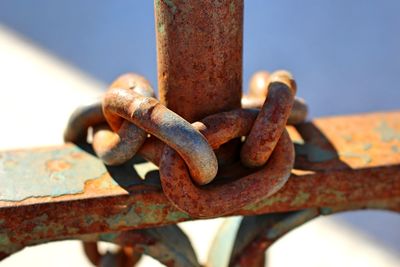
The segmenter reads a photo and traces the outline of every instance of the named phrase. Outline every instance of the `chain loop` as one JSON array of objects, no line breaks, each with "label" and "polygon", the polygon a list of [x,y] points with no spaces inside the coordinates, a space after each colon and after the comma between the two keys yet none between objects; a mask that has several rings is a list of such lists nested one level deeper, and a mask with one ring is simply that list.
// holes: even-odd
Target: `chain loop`
[{"label": "chain loop", "polygon": [[[134,156],[146,140],[147,136],[146,132],[130,122],[125,120],[121,121],[113,121],[112,125],[115,131],[111,131],[107,126],[94,127],[93,144],[93,148],[95,152],[103,161],[106,165],[119,165],[124,163]],[[117,78],[113,84],[109,87],[109,91],[115,88],[121,88],[126,90],[130,90],[144,96],[150,97],[154,97],[154,91],[149,82],[143,77],[139,75],[131,73],[128,73]]]},{"label": "chain loop", "polygon": [[283,71],[279,71],[272,74],[270,78],[271,81],[269,85],[267,98],[254,124],[241,149],[241,157],[242,163],[248,167],[258,167],[263,165],[267,162],[284,130],[291,111],[296,91],[296,85],[290,73]]},{"label": "chain loop", "polygon": [[176,150],[182,156],[189,168],[192,178],[200,185],[209,183],[215,178],[218,168],[217,159],[212,149],[202,134],[191,126],[191,124],[178,115],[159,103],[156,99],[148,97],[141,96],[132,91],[120,88],[113,88],[106,93],[103,102],[103,111],[106,118],[112,129],[116,129],[122,117],[123,118],[133,123],[150,134],[155,136]]},{"label": "chain loop", "polygon": [[[183,161],[180,157],[174,150],[167,146],[165,147],[160,163],[160,176],[163,190],[168,199],[176,205],[176,207],[195,217],[215,217],[228,214],[249,204],[254,203],[277,192],[285,183],[289,177],[294,163],[294,147],[286,131],[284,131],[272,156],[267,164],[256,172],[236,180],[221,184],[213,184],[206,187],[199,187],[193,184],[191,180],[187,169]],[[246,136],[250,130],[258,113],[253,110],[233,110],[233,111],[216,114],[206,118],[200,123],[192,124],[202,132],[213,147],[218,148],[222,144],[236,137]]]},{"label": "chain loop", "polygon": [[[108,165],[123,164],[137,153],[160,167],[160,179],[163,190],[168,199],[178,208],[195,217],[215,217],[232,213],[238,209],[272,195],[282,187],[289,177],[294,163],[294,147],[284,126],[289,122],[301,123],[306,118],[307,110],[305,103],[295,99],[296,86],[290,73],[279,71],[270,76],[265,74],[256,76],[263,81],[258,83],[252,79],[251,87],[258,86],[257,91],[251,90],[248,98],[251,107],[258,107],[262,109],[238,109],[211,115],[198,122],[190,123],[158,102],[149,83],[144,77],[134,74],[122,75],[110,86],[101,103],[97,102],[77,109],[70,119],[65,133],[66,141],[78,142],[85,136],[90,126],[94,128],[93,147],[97,155]],[[231,139],[246,137],[241,150],[241,158],[242,162],[223,167],[218,173],[218,180],[208,186],[199,186],[211,182],[216,176],[218,169],[217,159],[213,151]],[[244,166],[258,167],[255,171]]]}]

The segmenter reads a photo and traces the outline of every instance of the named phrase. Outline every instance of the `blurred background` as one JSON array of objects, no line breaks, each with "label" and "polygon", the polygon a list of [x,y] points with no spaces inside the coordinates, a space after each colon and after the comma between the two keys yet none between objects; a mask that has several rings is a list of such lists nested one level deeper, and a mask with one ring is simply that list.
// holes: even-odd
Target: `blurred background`
[{"label": "blurred background", "polygon": [[[124,72],[132,71],[146,76],[156,88],[157,83],[153,1],[148,0],[130,1],[82,1],[26,0],[20,1],[0,0],[0,117],[7,129],[0,134],[0,149],[48,145],[62,143],[62,132],[69,114],[77,104],[101,93],[111,81]],[[247,84],[253,72],[263,69],[267,70],[288,69],[294,74],[298,84],[298,95],[306,100],[310,107],[310,118],[331,115],[400,109],[400,90],[397,79],[400,73],[400,34],[398,33],[400,2],[396,0],[375,1],[371,0],[302,0],[246,0],[245,5],[244,57],[243,91],[247,91]],[[400,266],[400,216],[386,212],[364,211],[337,215],[310,223],[289,235],[272,247],[269,259],[271,266],[341,266]],[[0,263],[0,266],[20,266],[26,261],[32,266],[89,266],[81,254],[79,243],[69,241],[28,249]],[[201,259],[206,259],[207,245],[223,219],[184,223],[185,230],[190,232]],[[154,262],[148,260],[143,266],[154,266]]]}]

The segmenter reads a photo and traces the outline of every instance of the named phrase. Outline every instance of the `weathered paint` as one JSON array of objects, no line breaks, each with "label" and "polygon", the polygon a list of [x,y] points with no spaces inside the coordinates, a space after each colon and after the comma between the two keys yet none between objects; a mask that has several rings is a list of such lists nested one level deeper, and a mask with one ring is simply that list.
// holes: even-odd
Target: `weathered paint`
[{"label": "weathered paint", "polygon": [[[48,161],[55,159],[71,163],[68,179],[74,179],[83,171],[87,175],[85,180],[82,176],[83,189],[81,193],[50,197],[33,197],[19,201],[0,201],[0,252],[14,251],[26,246],[56,240],[72,238],[78,234],[103,233],[159,226],[192,219],[186,214],[176,209],[162,193],[157,174],[152,170],[151,178],[142,180],[129,163],[118,168],[110,167],[106,170],[101,161],[71,144],[59,147],[22,151],[0,152],[1,159],[11,158],[26,154],[25,162],[32,158],[37,165],[25,165],[26,169],[18,168],[3,168],[2,179],[9,177],[23,177],[28,171],[31,177],[36,177],[36,171],[48,180],[51,176],[49,172],[44,170]],[[395,123],[400,121],[400,112],[393,112],[344,117],[319,119],[296,127],[304,141],[339,155],[345,151],[352,151],[356,153],[368,153],[373,160],[366,164],[355,158],[340,157],[320,163],[309,162],[305,156],[297,155],[295,164],[303,170],[296,171],[282,189],[273,196],[234,212],[238,215],[250,215],[275,212],[284,212],[309,208],[320,208],[325,213],[331,213],[326,207],[335,211],[338,206],[353,208],[359,207],[382,208],[390,205],[392,210],[400,210],[400,154],[393,152],[392,145],[399,146],[399,141],[383,142],[374,130],[383,119],[398,131],[400,126]],[[15,179],[14,184],[35,186],[36,181],[31,179]],[[52,167],[63,172],[64,164],[56,163]],[[374,146],[365,152],[361,144],[370,143]],[[350,143],[341,137],[348,134],[353,137]],[[9,192],[9,188],[1,186],[0,193]],[[148,166],[142,163],[140,168]]]},{"label": "weathered paint", "polygon": [[378,134],[379,134],[382,141],[385,142],[389,142],[395,140],[396,140],[400,141],[400,131],[392,127],[385,121],[381,121],[379,124],[379,126],[375,129]]},{"label": "weathered paint", "polygon": [[[0,163],[2,167],[0,174],[0,201],[20,201],[28,198],[41,197],[55,197],[65,195],[78,194],[84,192],[85,183],[90,180],[97,179],[107,171],[103,164],[95,159],[96,158],[79,148],[74,146],[70,146],[63,149],[40,149],[33,158],[30,152],[21,150],[10,153],[4,152],[0,152]],[[93,163],[87,166],[87,161]]]},{"label": "weathered paint", "polygon": [[344,151],[346,152],[341,152],[340,155],[342,157],[357,158],[359,159],[365,164],[371,163],[372,159],[368,154],[364,154],[356,153],[348,151]]}]

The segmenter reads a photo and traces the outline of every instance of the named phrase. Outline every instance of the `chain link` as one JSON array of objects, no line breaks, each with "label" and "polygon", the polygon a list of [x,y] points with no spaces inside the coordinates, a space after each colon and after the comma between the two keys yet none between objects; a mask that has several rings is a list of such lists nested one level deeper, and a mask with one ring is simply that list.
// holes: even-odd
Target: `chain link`
[{"label": "chain link", "polygon": [[[286,183],[294,164],[294,147],[284,126],[289,122],[298,124],[305,120],[307,109],[305,103],[295,99],[296,85],[290,73],[282,71],[271,74],[255,75],[251,82],[249,95],[243,97],[242,102],[253,109],[238,109],[211,115],[198,122],[191,124],[175,113],[159,103],[154,97],[154,92],[150,84],[144,77],[134,74],[127,74],[119,77],[109,88],[102,100],[79,108],[71,116],[65,132],[65,140],[71,142],[80,142],[86,138],[88,128],[93,126],[93,147],[96,154],[108,165],[122,164],[137,154],[159,166],[161,185],[166,196],[176,207],[195,217],[215,217],[232,213],[246,205],[256,202],[275,193]],[[218,168],[217,157],[213,151],[230,140],[246,137],[241,149],[241,161]],[[202,186],[214,180],[217,175],[217,180],[209,185]]]}]

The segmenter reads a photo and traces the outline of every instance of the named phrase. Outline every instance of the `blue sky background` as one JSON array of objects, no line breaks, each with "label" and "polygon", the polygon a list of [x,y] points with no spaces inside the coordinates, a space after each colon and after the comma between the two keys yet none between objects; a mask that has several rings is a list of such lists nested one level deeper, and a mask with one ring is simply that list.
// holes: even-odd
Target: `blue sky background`
[{"label": "blue sky background", "polygon": [[[245,0],[244,62],[244,90],[252,73],[261,69],[273,70],[283,68],[293,71],[299,86],[298,95],[306,99],[310,106],[310,117],[395,109],[400,109],[400,91],[398,79],[400,75],[400,0],[274,0]],[[0,23],[14,30],[47,51],[97,79],[109,84],[120,73],[131,71],[143,74],[156,86],[156,60],[153,4],[152,0],[84,1],[26,0],[22,1],[0,0]],[[372,216],[370,212],[363,212],[336,217],[368,232],[375,238],[384,242],[396,251],[400,251],[400,232],[393,229],[399,229],[400,220],[398,215]]]}]

